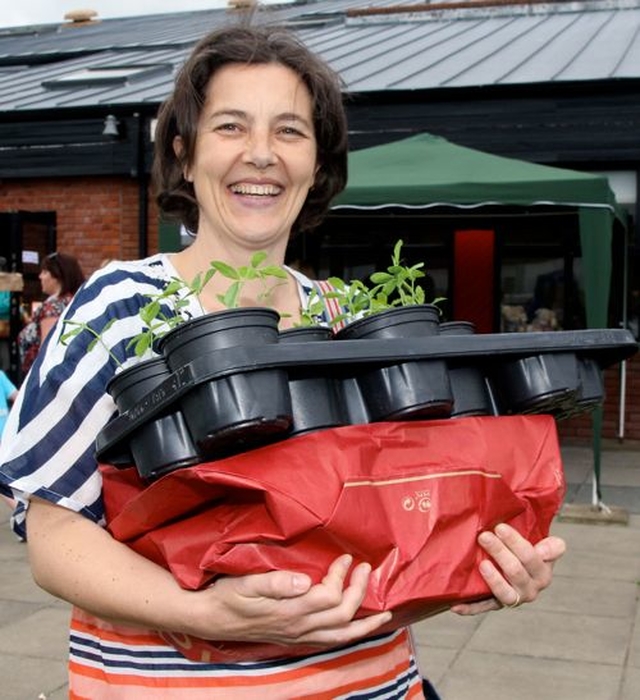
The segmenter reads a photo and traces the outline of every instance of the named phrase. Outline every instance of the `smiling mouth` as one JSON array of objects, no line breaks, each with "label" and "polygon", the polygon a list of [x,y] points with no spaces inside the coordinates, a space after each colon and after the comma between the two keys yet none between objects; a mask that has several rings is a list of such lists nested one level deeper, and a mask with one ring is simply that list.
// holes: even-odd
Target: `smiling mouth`
[{"label": "smiling mouth", "polygon": [[282,188],[272,184],[266,184],[262,185],[258,184],[235,184],[230,186],[231,191],[236,194],[264,197],[269,197],[278,195],[282,190]]}]

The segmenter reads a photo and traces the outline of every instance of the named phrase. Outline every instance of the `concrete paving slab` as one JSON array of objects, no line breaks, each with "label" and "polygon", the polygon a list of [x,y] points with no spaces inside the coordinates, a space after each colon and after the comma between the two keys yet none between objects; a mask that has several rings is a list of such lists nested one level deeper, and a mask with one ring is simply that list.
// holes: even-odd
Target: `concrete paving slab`
[{"label": "concrete paving slab", "polygon": [[627,620],[631,619],[635,616],[637,605],[637,583],[629,581],[619,581],[604,579],[580,578],[558,575],[554,577],[553,585],[543,593],[535,604],[535,611],[544,611],[596,616],[621,618]]},{"label": "concrete paving slab", "polygon": [[[628,527],[618,526],[612,526],[603,528],[584,524],[566,524],[555,521],[552,525],[551,532],[556,535],[565,539],[568,549],[577,552],[591,552],[613,554],[630,557],[640,557],[640,523],[637,518],[632,517]],[[563,559],[557,566],[564,567]],[[602,571],[602,575],[608,575],[608,572]]]},{"label": "concrete paving slab", "polygon": [[629,668],[625,674],[620,695],[618,700],[638,700],[640,697],[640,669],[636,668]]},{"label": "concrete paving slab", "polygon": [[58,661],[20,655],[7,655],[3,653],[0,657],[0,674],[2,681],[0,697],[10,700],[37,700],[41,694],[48,700],[53,700],[53,693],[60,690],[62,694],[58,696],[59,700],[68,698],[66,666]]},{"label": "concrete paving slab", "polygon": [[436,687],[439,688],[453,665],[460,652],[457,648],[450,648],[446,649],[420,644],[416,644],[416,653],[418,666],[423,677],[429,678],[430,682]]},{"label": "concrete paving slab", "polygon": [[634,620],[599,616],[541,611],[535,604],[512,611],[505,611],[488,616],[469,642],[467,650],[509,655],[559,659],[619,666],[624,665]]},{"label": "concrete paving slab", "polygon": [[[602,502],[608,506],[622,508],[630,512],[640,512],[637,510],[640,491],[637,487],[625,486],[613,486],[601,484]],[[590,484],[583,484],[575,493],[572,503],[592,503],[592,488]]]},{"label": "concrete paving slab", "polygon": [[447,648],[457,648],[464,647],[476,631],[484,619],[484,615],[470,616],[462,616],[446,612],[427,619],[413,626],[413,636],[416,644]]},{"label": "concrete paving slab", "polygon": [[615,700],[621,681],[621,667],[597,663],[573,662],[551,658],[534,658],[523,656],[477,652],[462,653],[438,688],[444,700],[539,700],[545,698],[556,700]]},{"label": "concrete paving slab", "polygon": [[56,660],[65,662],[67,658],[68,630],[71,609],[57,608],[44,608],[20,620],[7,625],[3,626],[0,641],[0,654],[13,654],[18,648],[22,656]]},{"label": "concrete paving slab", "polygon": [[33,581],[25,552],[23,559],[13,561],[10,565],[3,564],[0,568],[0,599],[32,603],[53,604],[54,600],[50,595],[38,587]]},{"label": "concrete paving slab", "polygon": [[605,464],[601,470],[601,484],[606,487],[640,488],[640,452],[637,456],[637,464],[630,463],[616,464]]},{"label": "concrete paving slab", "polygon": [[[635,669],[640,669],[640,608],[637,607],[636,610],[633,630],[632,634],[627,662],[628,666]],[[637,582],[637,599],[640,599],[640,581]],[[637,697],[640,698],[640,691]]]},{"label": "concrete paving slab", "polygon": [[[640,556],[618,553],[607,548],[579,549],[569,544],[567,551],[555,568],[554,577],[554,588],[556,579],[562,576],[566,576],[573,580],[600,578],[606,581],[627,581],[634,582],[640,579]],[[640,538],[640,533],[634,531],[636,537]],[[541,600],[545,601],[547,591]]]}]

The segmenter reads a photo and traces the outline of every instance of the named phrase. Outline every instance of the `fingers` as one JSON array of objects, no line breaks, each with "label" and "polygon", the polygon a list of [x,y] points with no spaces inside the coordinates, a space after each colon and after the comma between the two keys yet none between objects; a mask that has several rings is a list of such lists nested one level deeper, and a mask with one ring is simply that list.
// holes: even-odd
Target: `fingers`
[{"label": "fingers", "polygon": [[312,586],[309,577],[293,572],[272,572],[238,578],[219,579],[210,590],[224,599],[225,614],[234,630],[228,639],[271,641],[286,645],[299,644],[323,647],[345,644],[372,633],[391,619],[391,613],[385,612],[370,616],[354,619],[366,595],[371,569],[368,563],[360,563],[352,569],[352,556],[344,555],[333,561],[322,581]]},{"label": "fingers", "polygon": [[301,630],[302,636],[312,639],[314,644],[333,646],[343,644],[354,639],[369,635],[392,619],[391,612],[384,612],[358,619],[354,619],[366,595],[371,569],[369,563],[360,563],[352,571],[347,584],[347,575],[353,558],[341,557],[334,562],[322,582],[310,590],[305,602],[314,604],[315,611],[309,613],[301,624],[307,627]]},{"label": "fingers", "polygon": [[559,538],[551,537],[541,541],[534,546],[523,537],[513,528],[505,524],[500,524],[491,532],[482,532],[477,540],[491,558],[480,562],[479,570],[494,596],[500,605],[506,607],[516,607],[522,603],[533,601],[551,582],[553,565],[565,551],[565,543]]},{"label": "fingers", "polygon": [[544,561],[554,563],[563,556],[566,551],[566,543],[561,538],[550,536],[537,543],[534,547],[537,552],[542,557]]},{"label": "fingers", "polygon": [[502,609],[504,606],[493,597],[471,603],[462,603],[451,606],[450,611],[463,616],[475,615],[488,612]]},{"label": "fingers", "polygon": [[298,597],[308,592],[313,584],[310,577],[303,573],[284,571],[274,571],[263,574],[257,574],[236,579],[235,587],[237,594],[245,598],[281,600]]}]

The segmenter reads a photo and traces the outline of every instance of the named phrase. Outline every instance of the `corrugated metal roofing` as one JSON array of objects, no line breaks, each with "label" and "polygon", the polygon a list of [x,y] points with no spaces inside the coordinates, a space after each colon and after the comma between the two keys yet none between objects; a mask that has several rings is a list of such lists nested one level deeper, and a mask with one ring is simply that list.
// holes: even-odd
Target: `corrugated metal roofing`
[{"label": "corrugated metal roofing", "polygon": [[[591,0],[587,2],[490,4],[484,1],[471,8],[451,3],[424,11],[414,3],[401,7],[399,1],[320,0],[286,6],[266,6],[256,15],[259,22],[290,23],[309,47],[324,56],[342,75],[349,91],[415,90],[477,86],[640,78],[640,0]],[[230,14],[225,9],[106,20],[78,27],[50,25],[39,30],[0,31],[0,113],[12,110],[43,110],[100,105],[130,105],[160,102],[171,89],[175,68],[181,64],[193,43],[208,30],[229,22]],[[50,88],[41,84],[85,68],[143,65],[165,65],[165,71],[134,82],[110,86]],[[397,12],[375,14],[375,8],[393,8]]]}]

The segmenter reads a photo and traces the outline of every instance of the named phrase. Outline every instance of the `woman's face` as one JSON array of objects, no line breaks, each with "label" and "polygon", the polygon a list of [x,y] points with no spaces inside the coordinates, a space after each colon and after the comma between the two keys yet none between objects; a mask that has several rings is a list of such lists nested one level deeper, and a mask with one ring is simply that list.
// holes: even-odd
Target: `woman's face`
[{"label": "woman's face", "polygon": [[61,285],[59,280],[46,269],[42,268],[39,274],[39,277],[43,293],[49,296],[60,293]]},{"label": "woman's face", "polygon": [[198,236],[212,236],[220,247],[239,247],[257,250],[286,245],[292,226],[313,184],[317,166],[317,148],[313,122],[311,97],[305,85],[292,70],[279,64],[262,64],[254,65],[232,64],[219,69],[210,80],[203,109],[199,120],[194,162],[185,172],[185,177],[193,183],[199,207],[199,223]]}]

